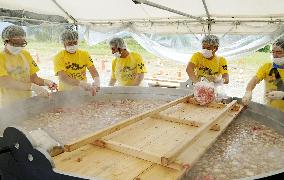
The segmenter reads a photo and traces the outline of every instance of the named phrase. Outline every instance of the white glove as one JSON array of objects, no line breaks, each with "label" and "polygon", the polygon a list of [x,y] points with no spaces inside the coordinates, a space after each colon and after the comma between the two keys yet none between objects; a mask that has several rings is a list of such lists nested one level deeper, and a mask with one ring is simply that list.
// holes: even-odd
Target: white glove
[{"label": "white glove", "polygon": [[225,79],[221,78],[215,78],[214,81],[213,81],[215,86],[220,86],[224,85]]},{"label": "white glove", "polygon": [[225,79],[221,77],[222,78],[216,78],[214,79],[214,83],[220,84],[224,84],[225,80]]},{"label": "white glove", "polygon": [[284,98],[284,92],[282,91],[272,91],[268,93],[267,96],[269,98],[275,100],[280,100]]},{"label": "white glove", "polygon": [[80,81],[79,86],[80,87],[85,90],[87,91],[91,91],[93,96],[96,95],[96,87],[89,83],[82,81]]},{"label": "white glove", "polygon": [[249,104],[252,98],[252,91],[246,91],[242,99],[242,103],[246,106]]},{"label": "white glove", "polygon": [[97,77],[93,80],[95,80],[92,84],[92,86],[95,86],[97,91],[100,90],[100,81],[99,77]]},{"label": "white glove", "polygon": [[58,88],[57,84],[52,81],[48,80],[49,79],[44,79],[44,86],[47,86],[50,90],[54,90],[58,91]]},{"label": "white glove", "polygon": [[33,83],[31,85],[31,90],[35,92],[38,96],[48,97],[49,96],[49,92],[47,90],[40,86]]}]

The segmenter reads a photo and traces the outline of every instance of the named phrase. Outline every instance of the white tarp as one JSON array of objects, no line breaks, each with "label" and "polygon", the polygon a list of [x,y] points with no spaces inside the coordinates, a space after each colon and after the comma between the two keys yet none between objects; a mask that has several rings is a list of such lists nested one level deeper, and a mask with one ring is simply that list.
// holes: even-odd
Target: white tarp
[{"label": "white tarp", "polygon": [[[78,1],[62,0],[56,0],[69,14],[79,21],[84,20],[92,21],[109,20],[107,21],[126,19],[150,19],[148,20],[159,18],[159,19],[181,17],[181,16],[144,5],[139,5],[135,4],[130,0],[105,0],[101,1],[97,0],[82,0]],[[257,18],[262,17],[283,17],[284,0],[205,0],[208,7],[209,12],[212,17],[253,17]],[[11,9],[22,9],[43,14],[56,15],[64,15],[60,9],[56,7],[52,0],[0,0],[0,7]],[[152,0],[150,1],[159,4],[196,16],[207,17],[201,0]]]},{"label": "white tarp", "polygon": [[[63,16],[73,22],[71,16],[76,20],[79,25],[86,27],[85,37],[89,44],[93,45],[116,36],[132,35],[144,48],[158,56],[175,60],[181,62],[187,62],[189,57],[196,51],[200,49],[200,42],[202,35],[208,33],[208,25],[203,22],[143,4],[136,4],[131,0],[82,0],[78,1],[62,0],[0,0],[0,8],[29,11],[42,14]],[[210,28],[212,34],[216,34],[220,37],[221,43],[218,53],[228,58],[244,55],[250,53],[271,42],[283,34],[284,30],[283,24],[284,16],[284,0],[205,0],[210,17],[213,21]],[[207,16],[202,0],[150,0],[151,2],[206,20]],[[64,9],[61,9],[54,3],[55,1]]]},{"label": "white tarp", "polygon": [[[73,17],[80,23],[95,23],[102,22],[112,26],[113,22],[121,24],[130,23],[134,23],[135,28],[140,31],[155,30],[158,32],[175,33],[202,32],[202,30],[208,28],[194,20],[189,18],[142,4],[135,4],[130,0],[82,0],[78,1],[62,0],[55,0],[67,13]],[[274,28],[263,28],[269,24],[268,22],[239,22],[242,21],[264,21],[275,20],[284,18],[284,0],[205,0],[211,18],[218,22],[212,24],[212,33],[224,33],[229,31],[234,26],[238,27],[232,29],[231,33],[235,31],[240,33],[251,32],[271,32]],[[58,8],[52,0],[0,0],[0,7],[15,10],[24,10],[43,14],[54,15],[60,15],[69,18],[60,8]],[[150,0],[150,1],[188,14],[206,19],[207,17],[202,0]]]}]

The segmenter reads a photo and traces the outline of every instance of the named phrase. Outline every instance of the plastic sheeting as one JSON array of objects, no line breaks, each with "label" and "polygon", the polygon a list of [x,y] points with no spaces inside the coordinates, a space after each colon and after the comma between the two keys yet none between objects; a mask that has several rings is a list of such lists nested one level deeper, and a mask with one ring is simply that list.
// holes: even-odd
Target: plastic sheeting
[{"label": "plastic sheeting", "polygon": [[[117,27],[109,28],[107,33],[99,30],[101,29],[91,30],[94,28],[87,27],[85,33],[85,39],[90,45],[94,45],[98,43],[106,40],[107,41],[113,37],[120,37],[131,36],[144,48],[148,51],[159,57],[173,60],[182,63],[187,63],[194,52],[201,50],[201,40],[204,34],[177,34],[175,35],[171,34],[167,35],[154,33],[142,33],[129,26],[124,27]],[[284,30],[284,26],[280,24],[275,28],[275,32],[268,34],[265,33],[257,35],[253,35],[219,34],[220,42],[220,46],[217,55],[223,56],[229,59],[229,60],[249,54],[254,52],[260,48],[270,43],[276,39],[283,34]]]},{"label": "plastic sheeting", "polygon": [[[133,3],[132,0],[106,0],[102,1],[86,0],[74,1],[70,2],[70,0],[56,0],[57,3],[70,15],[80,22],[92,22],[106,20],[104,21],[125,20],[135,20],[139,19],[141,20],[168,19],[179,18],[182,16],[145,5]],[[256,18],[265,17],[283,17],[283,13],[284,1],[282,0],[236,0],[205,0],[210,14],[212,18],[217,19],[223,17],[235,18],[240,17],[258,17]],[[43,14],[58,15],[69,17],[59,8],[58,8],[52,0],[0,0],[0,7],[11,9],[24,10]],[[149,0],[152,2],[195,16],[206,17],[206,13],[201,0]]]},{"label": "plastic sheeting", "polygon": [[[93,45],[109,40],[114,37],[126,37],[131,36],[144,48],[149,52],[159,57],[166,59],[170,59],[180,63],[186,64],[194,53],[201,50],[201,40],[205,34],[173,34],[143,33],[129,26],[125,26],[106,28],[103,30],[97,29],[99,28],[94,29],[88,26],[79,26],[79,31],[80,39],[85,40],[89,45]],[[227,34],[218,34],[220,41],[220,46],[217,55],[223,56],[230,60],[244,56],[254,52],[260,48],[270,43],[283,34],[283,29],[284,27],[279,25],[276,31],[270,34],[249,35]],[[59,37],[65,25],[51,25],[45,24],[45,25],[25,27],[29,40],[33,39],[53,41],[59,41]],[[0,23],[0,31],[9,24],[10,23]]]},{"label": "plastic sheeting", "polygon": [[125,36],[130,35],[135,39],[146,49],[157,56],[174,60],[179,62],[186,63],[192,54],[200,49],[200,41],[203,35],[210,31],[220,37],[221,44],[217,54],[224,56],[229,59],[248,54],[273,41],[278,37],[282,35],[284,31],[283,26],[284,15],[283,10],[284,4],[284,0],[229,0],[205,0],[212,22],[209,27],[206,20],[208,16],[201,0],[149,0],[152,2],[196,17],[204,21],[200,21],[143,4],[136,4],[131,0],[106,0],[102,1],[84,0],[79,1],[61,0],[43,0],[39,1],[35,0],[0,0],[0,7],[8,9],[17,10],[29,11],[42,14],[63,16],[71,22],[75,19],[79,25],[86,26],[85,38],[91,46],[115,36]]},{"label": "plastic sheeting", "polygon": [[[136,30],[141,32],[162,33],[167,34],[171,33],[188,34],[189,32],[200,33],[207,29],[207,25],[204,21],[208,19],[205,9],[201,0],[149,0],[149,1],[196,17],[203,20],[203,22],[190,18],[143,4],[136,4],[131,0],[106,0],[102,1],[84,0],[77,1],[63,0],[0,0],[0,7],[7,9],[27,11],[49,15],[58,15],[68,19],[72,23],[74,18],[78,24],[85,25],[92,23],[100,27],[108,28],[114,25],[123,26],[127,23],[131,24]],[[257,34],[260,32],[272,33],[275,29],[273,27],[275,22],[283,22],[284,16],[283,10],[284,4],[283,0],[230,0],[205,0],[212,23],[211,32],[215,34],[228,32],[233,33],[250,33]],[[272,29],[267,29],[266,26],[272,27]],[[231,29],[235,26],[239,27]],[[58,4],[62,9],[57,6]]]}]

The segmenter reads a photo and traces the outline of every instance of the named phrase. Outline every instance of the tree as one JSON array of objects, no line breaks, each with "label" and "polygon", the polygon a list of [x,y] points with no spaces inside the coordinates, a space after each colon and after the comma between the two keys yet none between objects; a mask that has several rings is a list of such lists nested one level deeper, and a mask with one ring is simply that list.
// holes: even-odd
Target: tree
[{"label": "tree", "polygon": [[60,39],[60,35],[63,31],[65,28],[65,26],[63,25],[42,25],[38,26],[33,26],[27,27],[27,34],[30,38],[35,40],[37,41],[48,42],[46,41],[51,42],[53,41],[58,42]]},{"label": "tree", "polygon": [[267,45],[262,48],[258,50],[258,52],[262,52],[269,53],[271,50],[271,45]]}]

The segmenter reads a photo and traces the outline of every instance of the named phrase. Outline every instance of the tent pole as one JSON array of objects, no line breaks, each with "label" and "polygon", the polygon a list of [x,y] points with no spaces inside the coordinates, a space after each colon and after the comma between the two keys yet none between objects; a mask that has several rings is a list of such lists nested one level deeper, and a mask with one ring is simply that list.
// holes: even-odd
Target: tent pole
[{"label": "tent pole", "polygon": [[210,16],[207,5],[205,1],[206,0],[202,0],[204,8],[205,9],[208,20],[212,19],[210,17]]},{"label": "tent pole", "polygon": [[[170,21],[168,20],[148,20],[148,21],[141,19],[135,19],[133,20],[129,20],[103,21],[92,21],[88,20],[88,21],[81,20],[80,23],[86,23],[101,24],[105,24],[124,23],[145,23],[149,22],[154,23],[166,23],[170,22],[175,23],[195,23],[200,22],[195,20],[181,19],[175,19]],[[232,18],[231,20],[229,19],[225,19],[227,20],[222,19],[218,20],[214,19],[214,23],[240,23],[244,22],[249,23],[254,23],[258,22],[265,23],[284,23],[284,18],[280,19],[264,20],[254,20],[242,19]]]},{"label": "tent pole", "polygon": [[131,0],[136,4],[144,4],[160,9],[164,10],[177,14],[187,17],[191,18],[192,19],[198,20],[200,22],[204,22],[204,21],[201,17],[197,17],[183,12],[170,8],[166,7],[167,6],[163,6],[159,4],[158,4],[145,0]]},{"label": "tent pole", "polygon": [[207,20],[208,28],[207,26],[208,32],[209,36],[211,32],[211,26],[212,20],[209,13],[207,5],[205,1],[206,0],[202,0],[203,5],[207,16]]},{"label": "tent pole", "polygon": [[44,23],[57,24],[65,24],[67,23],[63,23],[48,21],[37,19],[32,19],[24,17],[20,18],[22,17],[16,17],[4,16],[0,16],[0,19],[5,20],[11,20],[9,19],[14,20],[19,20],[32,21],[40,23]]},{"label": "tent pole", "polygon": [[61,10],[71,19],[72,19],[75,25],[75,27],[78,21],[72,16],[63,8],[62,7],[56,0],[52,0],[53,3]]}]

